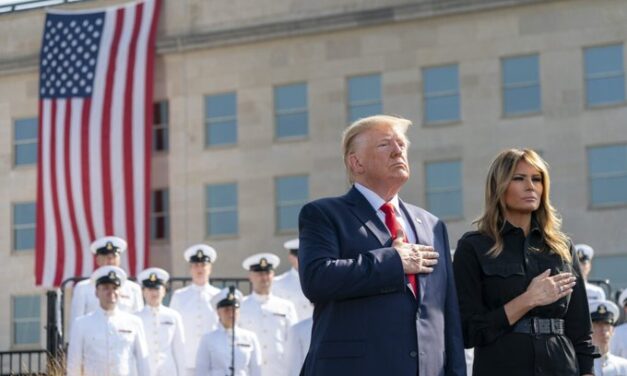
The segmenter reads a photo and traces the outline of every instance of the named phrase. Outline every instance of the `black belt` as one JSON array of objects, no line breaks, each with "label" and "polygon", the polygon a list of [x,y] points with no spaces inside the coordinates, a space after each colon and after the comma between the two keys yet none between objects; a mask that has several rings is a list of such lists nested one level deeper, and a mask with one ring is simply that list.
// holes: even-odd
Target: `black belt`
[{"label": "black belt", "polygon": [[564,319],[545,318],[531,317],[519,320],[513,327],[513,333],[536,334],[551,334],[564,335]]}]

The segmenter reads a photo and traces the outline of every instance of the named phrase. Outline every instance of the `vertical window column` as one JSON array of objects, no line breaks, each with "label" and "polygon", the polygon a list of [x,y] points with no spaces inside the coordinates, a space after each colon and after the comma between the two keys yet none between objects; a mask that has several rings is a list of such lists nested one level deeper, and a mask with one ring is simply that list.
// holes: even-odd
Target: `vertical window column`
[{"label": "vertical window column", "polygon": [[156,240],[164,240],[169,239],[169,189],[159,189],[152,192],[151,209],[151,239]]},{"label": "vertical window column", "polygon": [[17,203],[13,204],[13,251],[30,250],[35,249],[36,217],[36,204],[33,202],[28,202],[24,203]]},{"label": "vertical window column", "polygon": [[276,229],[277,233],[297,231],[298,227],[298,216],[301,208],[309,200],[309,191],[308,176],[304,175],[298,176],[289,176],[276,178],[275,183],[276,220]]},{"label": "vertical window column", "polygon": [[221,94],[209,95],[205,97],[205,146],[209,147],[235,145],[237,142],[237,113],[236,94],[232,92]]},{"label": "vertical window column", "polygon": [[13,134],[14,138],[14,166],[32,165],[37,163],[38,151],[38,118],[29,118],[27,119],[19,119],[14,121],[14,130]]},{"label": "vertical window column", "polygon": [[348,96],[347,100],[348,106],[348,120],[350,124],[358,119],[382,113],[382,105],[381,74],[373,74],[351,77],[348,80]]},{"label": "vertical window column", "polygon": [[308,109],[307,86],[305,83],[294,84],[274,87],[275,134],[275,139],[285,139],[306,137],[308,134]]},{"label": "vertical window column", "polygon": [[224,184],[218,184],[208,185],[206,189],[206,233],[207,237],[224,236],[238,235],[238,192],[236,183],[226,183]]},{"label": "vertical window column", "polygon": [[504,116],[514,116],[537,113],[541,112],[541,97],[539,73],[539,59],[537,55],[515,57],[505,58],[501,61],[502,75],[502,92],[503,96],[502,103]]},{"label": "vertical window column", "polygon": [[586,94],[586,102],[588,107],[606,106],[625,102],[625,76],[623,58],[623,44],[586,48],[584,51]]},{"label": "vertical window column", "polygon": [[627,145],[622,144],[587,148],[588,164],[589,198],[591,207],[606,207],[627,205]]},{"label": "vertical window column", "polygon": [[424,68],[422,72],[423,77],[424,115],[423,115],[425,124],[452,123],[460,120],[460,92],[458,68],[457,64],[427,68]]},{"label": "vertical window column", "polygon": [[442,219],[455,219],[463,217],[463,207],[462,186],[461,165],[461,161],[448,161],[444,162],[435,162],[426,164],[426,193],[427,209]]}]

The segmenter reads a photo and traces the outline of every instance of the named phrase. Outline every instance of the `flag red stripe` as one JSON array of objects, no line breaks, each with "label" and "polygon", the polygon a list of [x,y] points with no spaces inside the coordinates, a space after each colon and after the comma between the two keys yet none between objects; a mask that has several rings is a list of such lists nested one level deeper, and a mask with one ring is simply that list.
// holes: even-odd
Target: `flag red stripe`
[{"label": "flag red stripe", "polygon": [[134,187],[133,178],[133,149],[132,145],[133,137],[133,113],[132,104],[135,62],[137,41],[140,28],[143,9],[143,3],[136,7],[132,38],[129,49],[129,56],[127,66],[126,82],[124,96],[124,115],[123,126],[124,132],[127,136],[123,140],[124,169],[124,176],[126,216],[126,223],[129,264],[129,271],[130,275],[136,275],[136,251],[137,253],[135,238],[135,201],[133,198]]},{"label": "flag red stripe", "polygon": [[[89,162],[89,122],[91,107],[91,98],[86,98],[83,102],[83,106],[81,118],[81,135],[80,139],[81,147],[81,181],[84,212],[84,216],[86,221],[89,239],[95,239],[90,196],[90,185]],[[83,272],[82,268],[83,262],[83,248],[77,250],[77,258],[76,263],[80,268],[74,276],[82,276]]]},{"label": "flag red stripe", "polygon": [[35,264],[35,273],[36,285],[40,285],[42,284],[45,255],[45,222],[44,218],[43,173],[43,144],[47,141],[43,139],[43,119],[42,115],[43,107],[43,100],[40,99],[38,105],[39,109],[38,130],[38,134],[39,140],[37,150],[38,150],[37,161],[38,165],[37,176],[38,183],[37,188],[36,221],[36,248],[35,253],[37,262]]},{"label": "flag red stripe", "polygon": [[144,249],[144,265],[150,265],[148,245],[150,241],[150,215],[151,192],[150,188],[151,170],[152,135],[153,123],[153,107],[154,71],[154,48],[156,36],[157,23],[161,7],[161,0],[155,0],[147,51],[146,70],[145,103],[144,107],[145,111],[145,121],[147,125],[144,129],[145,131],[145,142],[144,151],[145,155],[144,162],[145,179],[144,184],[144,201],[146,204],[144,212],[144,232],[145,236]]},{"label": "flag red stripe", "polygon": [[[71,176],[71,164],[70,151],[73,146],[70,142],[70,134],[72,111],[72,102],[69,98],[66,102],[66,114],[63,138],[67,141],[64,149],[65,183],[66,198],[69,212],[69,217],[75,249],[74,259],[76,260],[78,254],[81,250],[81,245],[75,212],[74,201],[71,186],[72,177]],[[81,267],[77,262],[72,275],[79,275]]]},{"label": "flag red stripe", "polygon": [[59,135],[62,125],[57,123],[57,108],[58,104],[56,99],[52,101],[51,122],[51,148],[50,152],[51,162],[51,179],[52,199],[54,220],[56,224],[56,244],[57,250],[56,264],[54,276],[54,285],[59,285],[62,279],[63,269],[63,265],[65,264],[64,243],[63,232],[61,224],[61,218],[59,206],[59,202],[57,180],[57,160],[56,155],[57,141],[61,135]]},{"label": "flag red stripe", "polygon": [[[102,149],[102,167],[103,201],[105,235],[109,236],[114,235],[113,224],[113,214],[112,210],[113,198],[111,174],[111,140],[110,136],[111,126],[112,100],[112,96],[116,66],[117,53],[121,36],[122,28],[124,17],[124,9],[121,8],[116,11],[116,21],[113,40],[111,46],[105,84],[105,92],[103,104],[102,137],[101,135]],[[113,140],[114,143],[120,140]]]}]

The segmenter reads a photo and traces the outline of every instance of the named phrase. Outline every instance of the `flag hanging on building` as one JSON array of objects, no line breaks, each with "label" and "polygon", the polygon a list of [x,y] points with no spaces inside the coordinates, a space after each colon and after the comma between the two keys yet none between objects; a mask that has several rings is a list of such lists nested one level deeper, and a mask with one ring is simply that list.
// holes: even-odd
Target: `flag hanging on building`
[{"label": "flag hanging on building", "polygon": [[137,3],[97,10],[72,12],[49,11],[46,16],[40,58],[38,173],[35,276],[37,286],[59,286],[64,279],[75,276],[89,276],[94,267],[94,261],[88,247],[92,241],[102,236],[113,235],[127,239],[128,249],[123,256],[123,265],[133,276],[148,264],[151,145],[154,47],[160,0],[146,0]]}]

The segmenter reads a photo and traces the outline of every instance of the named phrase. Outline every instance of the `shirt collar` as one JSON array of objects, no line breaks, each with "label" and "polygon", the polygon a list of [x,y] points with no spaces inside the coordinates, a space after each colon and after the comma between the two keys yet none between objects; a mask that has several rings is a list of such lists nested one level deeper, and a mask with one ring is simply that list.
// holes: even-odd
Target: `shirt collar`
[{"label": "shirt collar", "polygon": [[209,283],[207,283],[204,285],[200,286],[192,282],[191,287],[192,285],[192,288],[198,291],[202,292],[206,290],[209,287]]},{"label": "shirt collar", "polygon": [[[530,227],[530,234],[541,234],[542,232],[540,225],[534,213],[532,215]],[[504,235],[519,228],[513,225],[509,222],[509,221],[505,220],[504,221],[501,232]]]},{"label": "shirt collar", "polygon": [[270,296],[271,295],[261,295],[254,292],[251,293],[251,294],[254,299],[259,302],[264,303],[268,301]]},{"label": "shirt collar", "polygon": [[98,312],[106,317],[110,317],[115,315],[119,312],[119,308],[117,306],[113,309],[108,311],[105,310],[99,305],[96,310]]},{"label": "shirt collar", "polygon": [[[363,195],[373,208],[376,211],[380,210],[381,206],[387,202],[381,198],[378,194],[368,188],[364,186],[359,183],[355,183],[354,185],[357,190]],[[399,206],[399,200],[398,195],[394,195],[394,197],[389,201],[393,206],[397,214],[400,213]]]},{"label": "shirt collar", "polygon": [[289,271],[290,275],[292,275],[294,277],[299,277],[298,269],[297,271],[295,268],[291,268]]}]

